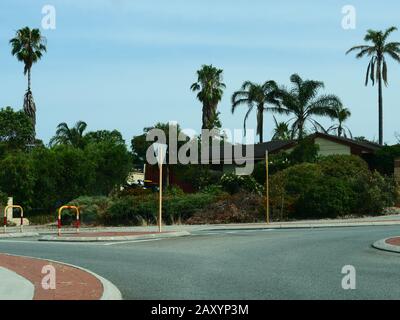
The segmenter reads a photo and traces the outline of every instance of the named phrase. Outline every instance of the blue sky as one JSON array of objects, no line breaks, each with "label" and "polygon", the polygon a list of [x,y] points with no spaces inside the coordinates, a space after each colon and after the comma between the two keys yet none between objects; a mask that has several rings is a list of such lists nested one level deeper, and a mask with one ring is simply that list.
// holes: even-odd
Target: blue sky
[{"label": "blue sky", "polygon": [[[400,4],[397,0],[374,1],[357,0],[341,1],[331,0],[327,1],[211,0],[196,1],[192,0],[49,0],[45,1],[27,0],[1,0],[0,5],[0,105],[21,108],[26,85],[22,65],[11,56],[8,41],[19,27],[41,27],[42,7],[47,4],[55,6],[57,14],[56,30],[41,30],[48,40],[48,52],[40,63],[34,66],[32,72],[33,91],[38,109],[37,118],[37,136],[47,142],[53,136],[57,123],[66,122],[72,125],[79,120],[87,121],[90,130],[105,129],[119,129],[128,143],[133,135],[140,134],[143,128],[159,121],[178,121],[182,127],[201,130],[201,105],[189,88],[196,79],[195,72],[203,64],[212,64],[224,69],[224,78],[227,88],[219,107],[223,126],[230,129],[242,128],[245,108],[231,115],[230,96],[246,80],[257,82],[273,79],[281,84],[288,85],[290,75],[296,72],[305,78],[325,81],[325,92],[337,94],[353,114],[348,124],[355,135],[377,140],[377,87],[364,87],[363,82],[368,60],[357,60],[352,56],[346,56],[345,51],[355,44],[362,44],[366,28],[383,29],[393,25],[400,26],[398,18]],[[399,117],[400,65],[389,61],[389,87],[384,89],[385,143],[396,143],[394,132],[400,132]],[[356,30],[344,30],[341,25],[343,5],[353,4],[357,11]],[[273,127],[272,114],[266,114],[265,135],[270,138]],[[256,115],[252,113],[247,126],[255,128]],[[391,36],[393,41],[400,41],[400,31]]]}]

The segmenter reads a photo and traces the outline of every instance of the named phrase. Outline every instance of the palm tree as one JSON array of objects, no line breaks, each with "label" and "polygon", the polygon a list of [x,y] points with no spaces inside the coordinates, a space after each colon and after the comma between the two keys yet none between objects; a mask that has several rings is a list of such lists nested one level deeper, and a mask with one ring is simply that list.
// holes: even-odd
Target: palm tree
[{"label": "palm tree", "polygon": [[272,140],[282,140],[284,141],[289,140],[291,139],[291,135],[288,123],[286,122],[278,122],[275,117],[276,116],[273,116],[275,127],[273,131],[273,135]]},{"label": "palm tree", "polygon": [[216,68],[211,65],[203,65],[201,69],[197,71],[198,80],[191,85],[191,90],[194,92],[198,91],[197,97],[199,101],[203,103],[202,118],[202,129],[213,129],[214,123],[216,122],[217,110],[217,105],[221,100],[223,95],[223,91],[227,86],[222,82],[223,80],[222,74],[223,70]]},{"label": "palm tree", "polygon": [[307,122],[310,122],[316,131],[322,130],[325,131],[322,125],[313,118],[316,116],[328,116],[332,118],[335,116],[334,109],[335,108],[342,105],[340,99],[334,95],[318,95],[318,91],[324,87],[324,83],[319,81],[309,80],[303,80],[298,74],[293,74],[290,78],[292,85],[292,89],[281,88],[280,93],[283,105],[277,112],[293,115],[293,118],[288,121],[293,121],[291,128],[291,138],[297,137],[300,140],[304,138],[305,132],[305,126]]},{"label": "palm tree", "polygon": [[342,106],[338,106],[333,109],[334,113],[334,117],[333,118],[337,120],[337,124],[336,124],[332,126],[328,129],[328,132],[335,132],[339,138],[343,135],[346,139],[347,137],[347,133],[351,139],[352,138],[352,134],[349,128],[343,124],[351,115],[351,113],[349,109]]},{"label": "palm tree", "polygon": [[388,70],[385,55],[387,55],[394,59],[395,61],[400,62],[400,42],[387,42],[388,36],[398,29],[395,27],[390,27],[384,32],[382,31],[368,30],[364,38],[365,43],[370,41],[371,45],[361,45],[353,47],[346,52],[347,54],[353,51],[359,51],[356,56],[357,60],[367,55],[370,59],[366,74],[365,86],[369,85],[367,80],[371,79],[373,86],[377,80],[378,84],[378,98],[379,120],[379,144],[383,145],[383,104],[382,79],[386,87],[388,83],[387,76]]},{"label": "palm tree", "polygon": [[[277,84],[273,81],[268,81],[263,84],[258,84],[248,81],[243,83],[240,91],[235,92],[232,97],[232,113],[234,113],[236,109],[239,105],[248,105],[248,110],[244,119],[244,129],[246,132],[246,122],[252,110],[256,107],[257,109],[257,134],[260,138],[260,143],[263,143],[263,137],[264,111],[271,111],[275,112],[279,109],[280,105],[278,98],[279,89]],[[270,104],[274,107],[266,107],[266,104]]]},{"label": "palm tree", "polygon": [[9,41],[12,47],[12,55],[16,56],[18,60],[24,63],[24,75],[27,75],[28,79],[28,88],[24,97],[24,111],[30,118],[35,128],[36,122],[36,108],[31,90],[31,71],[32,65],[40,60],[44,52],[46,52],[46,39],[41,34],[39,29],[30,29],[28,26],[17,31],[15,37]]},{"label": "palm tree", "polygon": [[79,148],[83,148],[85,145],[84,132],[87,128],[87,124],[82,121],[78,121],[73,128],[69,128],[66,123],[60,123],[57,127],[56,134],[50,141],[50,146],[61,145],[70,145]]}]

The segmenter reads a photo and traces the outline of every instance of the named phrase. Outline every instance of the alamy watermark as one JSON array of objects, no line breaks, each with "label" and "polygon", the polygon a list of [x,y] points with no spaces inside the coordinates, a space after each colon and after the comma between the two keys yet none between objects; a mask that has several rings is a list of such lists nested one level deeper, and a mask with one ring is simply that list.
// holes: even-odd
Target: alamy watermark
[{"label": "alamy watermark", "polygon": [[56,10],[55,6],[51,5],[44,5],[42,8],[41,12],[43,16],[42,18],[41,25],[44,30],[55,30],[56,28]]},{"label": "alamy watermark", "polygon": [[356,270],[354,266],[350,265],[346,265],[342,267],[341,273],[345,275],[342,279],[341,286],[342,284],[342,289],[347,290],[355,290],[356,288]]},{"label": "alamy watermark", "polygon": [[44,290],[55,290],[56,288],[56,270],[54,266],[50,265],[46,265],[42,268],[41,272],[44,277],[42,278],[41,285]]},{"label": "alamy watermark", "polygon": [[[146,156],[146,161],[151,165],[155,165],[160,161],[158,155],[158,146],[162,145],[166,149],[165,153],[168,152],[168,157],[164,157],[161,161],[165,164],[181,164],[185,165],[192,164],[200,164],[204,165],[211,164],[218,165],[223,164],[232,165],[236,165],[235,172],[239,175],[249,175],[253,172],[254,166],[254,130],[246,130],[246,135],[241,129],[235,129],[233,132],[229,130],[224,130],[225,139],[218,138],[220,131],[215,129],[209,130],[202,130],[200,138],[190,138],[182,132],[178,133],[177,126],[173,125],[169,125],[168,140],[167,142],[167,135],[163,130],[155,128],[149,131],[146,136],[146,141],[151,142],[155,142],[147,149]],[[243,135],[245,138],[245,144],[241,144]]]},{"label": "alamy watermark", "polygon": [[341,23],[342,28],[345,30],[352,30],[356,29],[357,17],[356,12],[356,8],[352,5],[346,5],[342,7],[342,11],[343,17]]}]

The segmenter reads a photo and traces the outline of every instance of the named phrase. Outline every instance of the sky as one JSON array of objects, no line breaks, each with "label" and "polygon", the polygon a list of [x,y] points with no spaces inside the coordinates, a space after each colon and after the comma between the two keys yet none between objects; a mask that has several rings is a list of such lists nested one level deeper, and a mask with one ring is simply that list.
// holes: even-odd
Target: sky
[{"label": "sky", "polygon": [[[354,55],[344,55],[350,47],[362,43],[367,29],[384,29],[393,25],[400,27],[398,16],[400,5],[398,0],[371,1],[359,0],[338,1],[334,0],[283,0],[279,1],[263,0],[48,0],[1,0],[0,5],[0,107],[11,106],[16,109],[21,109],[27,82],[23,74],[23,65],[11,55],[8,41],[20,27],[40,28],[47,41],[47,54],[32,68],[32,89],[37,107],[37,134],[46,144],[54,134],[58,123],[66,122],[71,126],[80,120],[87,122],[89,130],[116,129],[122,133],[127,143],[144,129],[158,122],[178,121],[181,127],[199,131],[201,127],[201,105],[189,88],[196,79],[196,71],[204,64],[212,64],[224,70],[224,81],[227,87],[219,107],[223,127],[231,130],[242,129],[246,106],[231,114],[231,95],[247,80],[260,83],[272,79],[288,87],[290,75],[297,72],[302,78],[324,81],[326,87],[321,93],[336,94],[353,114],[347,123],[354,136],[363,136],[376,141],[378,137],[377,87],[364,87],[364,79],[368,61],[355,59]],[[384,89],[384,142],[391,144],[396,142],[395,133],[400,131],[399,119],[400,65],[390,59],[389,66],[389,87]],[[48,30],[42,28],[42,7],[51,4],[56,10],[56,29]],[[351,4],[356,11],[356,29],[344,29],[342,7]],[[264,135],[270,139],[274,126],[272,114],[265,113]],[[248,128],[256,128],[256,113],[249,117]],[[400,41],[400,31],[392,35],[391,41]],[[328,118],[320,121],[329,128],[331,122]],[[278,116],[278,120],[289,120]]]}]

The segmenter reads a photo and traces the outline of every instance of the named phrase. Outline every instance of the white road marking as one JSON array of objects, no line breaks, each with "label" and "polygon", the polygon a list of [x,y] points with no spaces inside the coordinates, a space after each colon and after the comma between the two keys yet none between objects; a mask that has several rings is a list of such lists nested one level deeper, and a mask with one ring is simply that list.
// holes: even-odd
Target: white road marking
[{"label": "white road marking", "polygon": [[149,242],[154,241],[158,241],[162,239],[145,239],[143,240],[139,240],[123,241],[107,243],[101,244],[104,246],[108,246],[121,244],[134,243]]},{"label": "white road marking", "polygon": [[39,241],[35,239],[35,240],[28,241],[30,240],[0,240],[0,244],[3,243],[12,243],[35,244],[50,244],[61,245],[59,244],[66,245],[92,245],[90,246],[101,245],[97,243],[83,242],[59,242],[53,241],[55,242],[47,241]]}]

